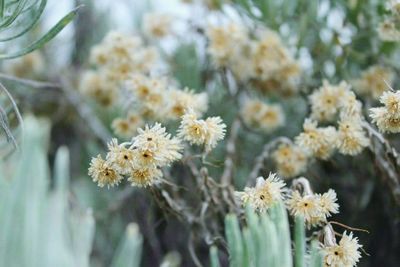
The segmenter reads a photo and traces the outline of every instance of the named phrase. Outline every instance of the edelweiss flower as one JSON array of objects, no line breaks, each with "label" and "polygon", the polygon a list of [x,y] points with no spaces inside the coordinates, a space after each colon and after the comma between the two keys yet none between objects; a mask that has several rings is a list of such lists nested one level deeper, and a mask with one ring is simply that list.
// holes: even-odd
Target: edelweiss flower
[{"label": "edelweiss flower", "polygon": [[310,119],[306,119],[303,125],[304,132],[299,134],[295,139],[295,144],[304,149],[311,155],[317,158],[326,160],[331,156],[334,151],[337,140],[337,133],[335,128],[330,126],[324,128],[318,127],[316,122]]},{"label": "edelweiss flower", "polygon": [[388,85],[391,86],[394,80],[394,74],[392,70],[386,67],[376,65],[370,67],[362,73],[360,78],[354,81],[353,82],[354,88],[357,93],[373,97],[375,99],[379,98],[386,89],[387,89]]},{"label": "edelweiss flower", "polygon": [[262,212],[267,210],[279,201],[282,200],[282,193],[284,189],[285,183],[276,176],[276,174],[270,173],[269,177],[265,180],[262,176],[257,178],[256,186],[250,188],[246,187],[243,192],[236,192],[236,194],[244,205],[249,205],[253,209]]},{"label": "edelweiss flower", "polygon": [[259,100],[253,99],[248,99],[244,104],[241,111],[243,119],[248,126],[256,127],[260,128],[266,132],[271,132],[275,130],[280,126],[284,125],[285,119],[285,115],[283,110],[281,106],[277,104],[267,104]]},{"label": "edelweiss flower", "polygon": [[144,15],[143,22],[143,32],[149,36],[155,38],[161,38],[167,36],[170,32],[171,28],[172,18],[170,15],[166,14],[159,13],[153,12],[155,13],[148,13]]},{"label": "edelweiss flower", "polygon": [[339,109],[342,105],[341,101],[346,93],[350,88],[347,83],[342,81],[339,85],[333,85],[329,84],[325,79],[322,87],[315,91],[309,96],[309,100],[311,104],[311,117],[319,121],[332,121],[338,113]]},{"label": "edelweiss flower", "polygon": [[102,158],[99,154],[96,158],[92,158],[88,172],[89,176],[91,176],[94,182],[97,182],[99,187],[104,187],[104,185],[108,185],[106,186],[108,187],[120,184],[119,183],[123,178],[117,171],[115,168],[113,168],[109,162],[102,159]]},{"label": "edelweiss flower", "polygon": [[379,37],[381,40],[386,41],[395,42],[400,41],[400,32],[396,27],[395,23],[393,21],[389,20],[385,20],[379,24],[377,31],[378,31]]},{"label": "edelweiss flower", "polygon": [[381,132],[389,132],[396,133],[400,132],[400,91],[394,92],[386,92],[380,97],[380,102],[385,105],[384,107],[372,108],[370,110],[370,117],[372,118],[372,122],[376,123],[378,127]]},{"label": "edelweiss flower", "polygon": [[204,145],[205,149],[207,153],[216,147],[218,141],[222,140],[224,138],[226,125],[225,125],[220,117],[210,117],[205,120],[197,119],[197,116],[192,112],[194,111],[189,110],[188,113],[183,116],[180,127],[178,131],[178,136],[184,140],[188,141],[192,144],[200,145]]},{"label": "edelweiss flower", "polygon": [[287,177],[287,178],[294,177],[300,174],[306,170],[307,164],[307,157],[305,152],[299,147],[295,145],[291,144],[281,144],[274,152],[272,156],[276,164],[277,170],[280,176]]},{"label": "edelweiss flower", "polygon": [[197,116],[201,116],[207,109],[208,105],[208,98],[206,93],[202,93],[196,94],[192,91],[187,88],[183,89],[185,90],[170,89],[167,96],[168,100],[167,114],[166,116],[172,119],[178,119],[182,117],[187,109],[191,109]]},{"label": "edelweiss flower", "polygon": [[143,125],[143,121],[141,117],[138,115],[133,113],[129,113],[127,117],[128,118],[115,118],[113,121],[111,126],[113,130],[118,136],[131,139],[130,138],[137,132],[137,129]]},{"label": "edelweiss flower", "polygon": [[119,145],[117,139],[113,138],[111,142],[109,142],[108,147],[109,152],[107,154],[106,159],[120,174],[124,175],[129,174],[132,168],[132,163],[134,159],[135,154],[133,150],[127,148],[122,145]]},{"label": "edelweiss flower", "polygon": [[174,161],[180,159],[182,156],[180,152],[182,150],[182,146],[179,139],[172,137],[167,133],[165,128],[159,123],[155,123],[151,128],[147,124],[144,129],[138,129],[138,135],[132,139],[133,146],[137,152],[139,156],[137,160],[140,162],[140,165],[147,166],[159,166],[159,167],[168,165]]},{"label": "edelweiss flower", "polygon": [[362,246],[358,242],[358,237],[353,237],[353,233],[347,234],[345,231],[339,243],[332,246],[327,246],[323,247],[324,257],[324,266],[335,267],[351,267],[355,266],[361,257],[359,250]]},{"label": "edelweiss flower", "polygon": [[160,169],[156,167],[140,167],[138,168],[133,168],[129,174],[128,179],[132,186],[144,187],[151,186],[160,182],[160,180],[162,177],[162,173]]},{"label": "edelweiss flower", "polygon": [[304,219],[308,227],[316,226],[322,223],[326,222],[327,218],[333,213],[338,213],[339,206],[336,202],[337,198],[335,191],[330,188],[327,193],[321,194],[310,194],[302,196],[299,191],[293,191],[290,198],[286,201],[290,213],[294,216],[302,216]]},{"label": "edelweiss flower", "polygon": [[369,146],[370,142],[369,138],[368,138],[363,130],[361,123],[361,119],[359,117],[349,116],[342,116],[339,122],[337,142],[337,147],[340,153],[347,155],[351,155],[353,156],[359,154],[364,148]]}]

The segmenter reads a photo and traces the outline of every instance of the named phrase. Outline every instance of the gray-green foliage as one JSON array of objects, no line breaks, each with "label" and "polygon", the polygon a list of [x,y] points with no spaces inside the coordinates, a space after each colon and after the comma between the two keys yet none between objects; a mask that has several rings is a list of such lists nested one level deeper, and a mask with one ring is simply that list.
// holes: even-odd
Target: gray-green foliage
[{"label": "gray-green foliage", "polygon": [[[47,154],[46,150],[49,131],[49,126],[47,122],[38,120],[28,116],[25,120],[25,127],[21,152],[16,154],[6,163],[0,164],[0,221],[2,226],[0,230],[0,266],[16,267],[77,266],[84,267],[89,265],[95,227],[95,222],[90,210],[83,211],[77,208],[71,209],[68,199],[69,193],[69,153],[67,148],[60,148],[56,156],[54,170],[54,188],[50,189],[50,173],[47,161]],[[140,259],[142,238],[135,224],[130,224],[127,228],[126,235],[121,242],[119,249],[113,261],[113,266],[139,266]]]},{"label": "gray-green foliage", "polygon": [[[290,229],[286,210],[283,204],[279,203],[265,213],[258,215],[248,208],[246,211],[246,226],[241,229],[237,215],[230,214],[226,216],[225,223],[226,231],[226,235],[230,257],[230,267],[292,267],[290,266],[300,267],[306,266],[315,267],[322,266],[322,259],[317,244],[312,241],[310,256],[306,252],[306,246],[304,225],[304,221],[300,219],[296,219],[294,230],[294,265],[293,263],[292,242],[290,236]],[[210,251],[211,262],[211,266],[215,267],[219,266],[218,254],[216,248],[212,247]]]},{"label": "gray-green foliage", "polygon": [[[0,42],[7,42],[8,46],[9,46],[8,42],[16,39],[25,35],[35,27],[43,13],[48,0],[22,0],[18,1],[12,0],[0,0],[0,31],[1,35]],[[79,7],[73,10],[66,15],[40,38],[37,40],[16,51],[9,51],[0,54],[0,59],[7,59],[19,57],[29,53],[41,47],[57,35],[75,16]]]}]

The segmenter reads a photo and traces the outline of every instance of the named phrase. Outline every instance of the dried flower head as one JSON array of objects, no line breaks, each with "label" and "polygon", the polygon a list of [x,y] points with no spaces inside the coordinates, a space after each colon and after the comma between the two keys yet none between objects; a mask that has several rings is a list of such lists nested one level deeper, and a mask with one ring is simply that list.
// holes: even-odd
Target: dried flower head
[{"label": "dried flower head", "polygon": [[369,67],[366,71],[362,72],[360,78],[354,81],[353,82],[354,88],[357,93],[364,95],[369,96],[375,99],[379,98],[383,92],[387,90],[387,84],[392,85],[394,80],[394,74],[392,70],[386,67],[377,65]]},{"label": "dried flower head", "polygon": [[193,111],[189,110],[188,113],[183,116],[180,127],[178,131],[178,136],[182,139],[196,145],[204,145],[205,152],[209,152],[216,147],[217,143],[224,138],[226,126],[220,117],[209,117],[205,120],[201,119],[197,119],[197,117]]},{"label": "dried flower head", "polygon": [[326,127],[317,127],[317,123],[310,119],[306,119],[303,125],[304,131],[298,135],[295,139],[295,144],[306,150],[308,154],[317,158],[326,160],[332,155],[335,149],[336,144],[337,140],[337,133],[335,128],[330,126]]},{"label": "dried flower head", "polygon": [[152,186],[160,182],[162,177],[162,173],[160,169],[156,167],[138,167],[136,168],[132,168],[130,172],[127,180],[131,183],[132,186],[145,187]]},{"label": "dried flower head", "polygon": [[154,38],[161,38],[166,36],[170,34],[172,23],[172,18],[170,15],[161,13],[154,12],[152,13],[148,13],[144,15],[142,24],[143,26],[143,32],[147,35]]},{"label": "dried flower head", "polygon": [[395,42],[400,41],[400,32],[396,27],[395,22],[389,19],[380,23],[377,30],[378,32],[379,38],[384,41],[386,41]]},{"label": "dried flower head", "polygon": [[381,132],[387,132],[396,133],[400,132],[400,92],[398,91],[394,92],[388,91],[381,96],[380,101],[385,107],[370,108],[370,117],[372,118],[372,122],[376,123],[378,127]]},{"label": "dried flower head", "polygon": [[241,111],[242,116],[246,124],[251,127],[256,127],[261,129],[266,132],[271,132],[284,125],[285,120],[285,116],[284,112],[282,108],[279,104],[267,104],[259,100],[255,99],[247,99],[244,104]]},{"label": "dried flower head", "polygon": [[362,127],[362,122],[359,117],[349,116],[342,116],[341,120],[340,118],[338,129],[337,146],[339,152],[345,155],[349,155],[353,156],[361,153],[364,148],[369,146],[370,142],[369,138],[366,135]]},{"label": "dried flower head", "polygon": [[98,183],[98,186],[103,187],[106,185],[108,187],[120,184],[119,183],[123,178],[113,166],[107,161],[103,160],[101,156],[99,154],[96,158],[92,158],[89,169],[88,170],[88,174],[92,177],[93,181]]},{"label": "dried flower head", "polygon": [[322,224],[326,222],[328,217],[333,213],[339,213],[339,205],[335,202],[337,202],[337,198],[336,193],[333,189],[329,189],[327,193],[321,194],[306,193],[305,192],[303,196],[298,190],[293,191],[290,197],[287,201],[287,205],[290,212],[293,216],[302,216],[304,219],[308,227],[317,226]]},{"label": "dried flower head", "polygon": [[344,232],[341,239],[338,244],[331,246],[323,246],[324,260],[324,266],[337,267],[351,267],[355,266],[361,257],[361,254],[359,250],[362,246],[358,242],[358,237],[353,237],[353,233],[348,234]]},{"label": "dried flower head", "polygon": [[147,124],[144,129],[140,128],[138,130],[138,135],[132,139],[132,145],[135,149],[138,155],[136,159],[139,166],[152,167],[158,166],[159,167],[166,166],[170,164],[174,161],[179,160],[182,156],[180,152],[182,150],[182,146],[179,140],[167,133],[165,128],[160,125],[160,123],[156,123],[151,127]]},{"label": "dried flower head", "polygon": [[309,96],[309,100],[311,105],[311,118],[320,121],[332,121],[338,113],[339,109],[342,105],[341,101],[350,87],[347,83],[343,81],[337,85],[333,85],[324,79],[322,87],[315,91]]},{"label": "dried flower head", "polygon": [[293,144],[289,144],[285,143],[280,145],[274,152],[272,156],[276,164],[278,174],[283,177],[288,178],[297,176],[306,170],[307,166],[307,156],[305,152],[299,147]]},{"label": "dried flower head", "polygon": [[256,187],[246,187],[243,192],[236,192],[237,196],[244,205],[249,205],[253,209],[260,212],[266,211],[278,202],[282,200],[282,194],[284,190],[285,184],[282,180],[278,178],[276,174],[270,173],[267,179],[260,177],[257,178]]}]

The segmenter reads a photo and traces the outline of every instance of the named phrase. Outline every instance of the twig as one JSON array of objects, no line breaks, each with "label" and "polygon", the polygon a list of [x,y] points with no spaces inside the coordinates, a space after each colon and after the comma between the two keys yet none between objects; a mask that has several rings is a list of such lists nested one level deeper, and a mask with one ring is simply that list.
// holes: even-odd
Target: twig
[{"label": "twig", "polygon": [[224,170],[220,180],[222,185],[226,185],[231,184],[232,177],[233,175],[234,163],[233,159],[235,155],[236,151],[236,142],[241,124],[241,122],[238,118],[232,123],[230,135],[226,147],[226,155],[224,163]]},{"label": "twig", "polygon": [[35,88],[50,89],[54,88],[55,89],[61,89],[61,85],[56,83],[44,82],[34,80],[23,78],[21,78],[9,75],[2,73],[0,73],[0,79],[12,81],[23,84],[30,87]]},{"label": "twig", "polygon": [[[15,113],[19,124],[22,130],[24,129],[23,120],[17,105],[12,96],[2,83],[0,83],[0,87],[5,93],[9,99],[12,105],[12,107]],[[4,117],[2,120],[6,125],[5,124],[5,128],[3,124],[2,125],[3,129],[6,133],[7,137],[7,139],[12,141],[15,148],[16,149],[18,149],[18,145],[16,141],[9,128],[8,128],[7,118],[7,114],[1,114],[5,116]]]},{"label": "twig", "polygon": [[79,115],[85,122],[85,123],[103,142],[106,145],[111,138],[112,137],[110,133],[107,129],[98,118],[92,111],[90,107],[85,103],[77,92],[73,90],[71,85],[69,81],[68,82],[65,78],[61,80],[62,85],[62,89],[66,96],[68,100],[76,109]]}]

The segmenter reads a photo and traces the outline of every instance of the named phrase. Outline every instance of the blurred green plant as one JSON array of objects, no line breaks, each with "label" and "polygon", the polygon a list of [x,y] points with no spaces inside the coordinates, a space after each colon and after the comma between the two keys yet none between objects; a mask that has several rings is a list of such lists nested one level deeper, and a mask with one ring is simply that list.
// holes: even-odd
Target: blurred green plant
[{"label": "blurred green plant", "polygon": [[[232,214],[226,216],[225,221],[225,231],[230,255],[229,264],[232,267],[262,267],[266,266],[273,267],[305,267],[303,266],[315,267],[322,266],[322,259],[321,254],[317,245],[317,241],[311,242],[309,255],[306,250],[306,244],[304,220],[296,217],[294,231],[294,265],[293,260],[289,225],[287,213],[283,204],[279,203],[265,213],[257,214],[249,208],[246,209],[246,218],[247,226],[240,228],[239,220],[237,216]],[[212,267],[216,267],[220,266],[217,249],[214,245],[210,250],[210,261]]]},{"label": "blurred green plant", "polygon": [[[90,209],[83,211],[69,203],[69,153],[67,148],[63,147],[59,149],[56,155],[54,171],[54,186],[50,191],[50,173],[48,165],[46,148],[49,135],[49,124],[45,121],[40,121],[28,116],[25,120],[25,129],[22,142],[21,152],[14,154],[7,163],[0,164],[0,220],[2,224],[0,231],[0,266],[20,267],[25,266],[61,266],[90,266],[90,257],[95,229],[95,222]],[[139,266],[141,255],[142,238],[136,224],[130,223],[114,257],[112,266]]]},{"label": "blurred green plant", "polygon": [[[6,42],[11,41],[23,36],[33,29],[38,22],[43,13],[48,0],[21,0],[17,1],[11,0],[0,0],[0,34],[1,32],[0,42]],[[41,37],[36,41],[29,44],[25,47],[17,51],[0,53],[0,59],[8,59],[20,57],[33,51],[41,47],[57,35],[75,16],[78,10],[82,6],[78,6],[66,15]]]}]

